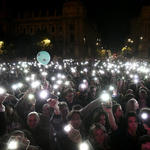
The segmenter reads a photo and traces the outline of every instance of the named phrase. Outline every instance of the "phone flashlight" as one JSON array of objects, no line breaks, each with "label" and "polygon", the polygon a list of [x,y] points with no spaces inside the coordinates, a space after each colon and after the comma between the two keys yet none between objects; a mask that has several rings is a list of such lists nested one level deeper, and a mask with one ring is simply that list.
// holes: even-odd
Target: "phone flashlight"
[{"label": "phone flashlight", "polygon": [[34,97],[34,95],[33,94],[29,94],[28,97],[29,99],[33,99]]},{"label": "phone flashlight", "polygon": [[0,87],[0,95],[4,94],[6,92],[5,89]]},{"label": "phone flashlight", "polygon": [[86,88],[86,85],[85,84],[81,84],[81,88],[84,89]]},{"label": "phone flashlight", "polygon": [[65,131],[68,132],[72,129],[71,128],[70,125],[66,125],[64,128]]},{"label": "phone flashlight", "polygon": [[43,90],[43,91],[40,92],[40,96],[41,98],[45,98],[49,95],[48,94],[47,92]]},{"label": "phone flashlight", "polygon": [[18,142],[14,140],[15,141],[10,141],[8,144],[8,150],[16,150],[18,146]]}]

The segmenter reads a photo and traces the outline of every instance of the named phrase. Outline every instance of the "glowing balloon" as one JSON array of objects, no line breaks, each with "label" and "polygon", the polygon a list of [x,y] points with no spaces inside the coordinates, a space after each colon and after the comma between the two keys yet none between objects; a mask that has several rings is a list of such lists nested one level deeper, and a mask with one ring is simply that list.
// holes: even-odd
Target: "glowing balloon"
[{"label": "glowing balloon", "polygon": [[50,60],[50,56],[48,52],[44,51],[40,51],[37,55],[37,61],[43,65],[47,65],[48,64]]}]

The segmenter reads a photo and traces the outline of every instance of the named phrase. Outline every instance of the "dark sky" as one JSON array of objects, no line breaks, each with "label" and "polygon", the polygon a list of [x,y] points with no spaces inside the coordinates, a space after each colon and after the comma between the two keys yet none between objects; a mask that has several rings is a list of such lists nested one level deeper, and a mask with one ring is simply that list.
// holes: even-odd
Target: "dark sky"
[{"label": "dark sky", "polygon": [[[130,24],[131,18],[138,16],[139,13],[142,7],[142,6],[146,5],[150,6],[150,0],[82,0],[88,11],[88,16],[96,21],[99,30],[102,34],[104,39],[104,45],[108,48],[113,48],[115,47],[117,49],[124,45],[124,40],[130,33]],[[37,10],[42,9],[50,9],[61,8],[62,5],[65,0],[40,0],[42,1],[34,0],[13,0],[16,1],[16,9],[24,10],[25,9],[29,9],[29,10],[33,9]]]}]

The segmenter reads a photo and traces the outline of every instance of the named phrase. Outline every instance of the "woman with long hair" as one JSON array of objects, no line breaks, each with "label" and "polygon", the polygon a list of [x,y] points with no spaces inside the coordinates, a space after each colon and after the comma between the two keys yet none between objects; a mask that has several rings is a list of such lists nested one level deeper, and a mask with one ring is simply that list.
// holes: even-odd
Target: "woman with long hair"
[{"label": "woman with long hair", "polygon": [[89,140],[91,143],[94,149],[95,150],[110,150],[115,148],[112,148],[112,144],[110,144],[110,143],[106,129],[102,124],[98,123],[94,123],[90,128],[89,136]]}]

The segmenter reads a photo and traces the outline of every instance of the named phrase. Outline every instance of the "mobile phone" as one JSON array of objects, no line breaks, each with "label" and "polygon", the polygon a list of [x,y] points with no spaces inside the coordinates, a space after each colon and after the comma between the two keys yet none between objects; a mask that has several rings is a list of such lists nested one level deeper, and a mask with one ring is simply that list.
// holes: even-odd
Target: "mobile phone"
[{"label": "mobile phone", "polygon": [[55,99],[59,98],[53,94],[50,94],[49,98]]},{"label": "mobile phone", "polygon": [[22,149],[27,150],[30,144],[30,141],[28,140],[24,141],[22,137],[20,136],[11,136],[9,139],[8,144],[7,142],[8,147],[7,145],[7,150],[17,150]]}]

